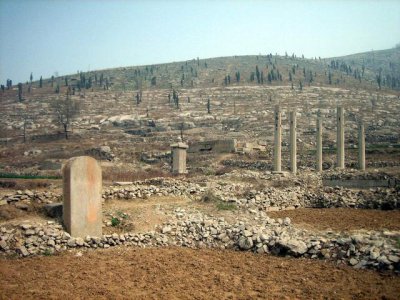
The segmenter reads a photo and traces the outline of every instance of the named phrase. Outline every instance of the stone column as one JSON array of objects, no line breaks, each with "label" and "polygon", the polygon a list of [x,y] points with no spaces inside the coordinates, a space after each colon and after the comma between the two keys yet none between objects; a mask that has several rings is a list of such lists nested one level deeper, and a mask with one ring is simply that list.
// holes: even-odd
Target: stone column
[{"label": "stone column", "polygon": [[63,195],[64,199],[63,214],[63,221],[67,231],[71,236],[85,238],[86,236],[101,237],[102,233],[102,174],[100,166],[94,158],[87,156],[83,156],[70,159],[63,168]]},{"label": "stone column", "polygon": [[316,164],[316,168],[318,172],[322,172],[323,168],[322,167],[323,160],[322,149],[322,118],[320,117],[318,117],[317,122],[317,129],[316,133],[317,135],[316,142],[317,146],[316,151],[316,159],[317,163]]},{"label": "stone column", "polygon": [[275,120],[274,141],[274,171],[277,172],[281,172],[281,114],[280,107],[278,104],[275,108]]},{"label": "stone column", "polygon": [[364,124],[362,120],[360,120],[358,127],[358,161],[359,169],[363,171],[365,170],[365,135]]},{"label": "stone column", "polygon": [[180,141],[179,142],[171,145],[172,151],[172,173],[175,174],[183,174],[187,173],[186,166],[186,161],[188,145]]},{"label": "stone column", "polygon": [[290,165],[292,173],[295,174],[297,173],[297,153],[296,134],[297,126],[296,115],[296,111],[291,111],[289,116],[290,122]]},{"label": "stone column", "polygon": [[339,106],[337,108],[337,168],[342,169],[346,168],[345,167],[345,157],[344,138],[344,111],[343,107]]}]

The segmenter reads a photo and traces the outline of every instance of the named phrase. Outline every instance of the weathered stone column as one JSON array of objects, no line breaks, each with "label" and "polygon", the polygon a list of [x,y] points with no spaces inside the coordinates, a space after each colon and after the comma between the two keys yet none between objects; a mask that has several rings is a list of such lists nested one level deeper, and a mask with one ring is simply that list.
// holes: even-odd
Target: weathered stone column
[{"label": "weathered stone column", "polygon": [[295,174],[297,173],[297,155],[296,132],[297,128],[296,111],[291,111],[289,116],[290,122],[290,165],[292,173]]},{"label": "weathered stone column", "polygon": [[316,150],[316,168],[318,172],[322,172],[323,168],[322,167],[323,162],[322,145],[322,117],[319,116],[317,120],[317,126],[316,135],[317,133],[316,142],[317,145]]},{"label": "weathered stone column", "polygon": [[171,145],[172,151],[172,173],[175,174],[183,174],[187,173],[186,166],[186,161],[188,145],[180,141],[177,141],[179,142]]},{"label": "weathered stone column", "polygon": [[63,168],[63,195],[64,199],[63,214],[63,221],[67,231],[74,237],[80,237],[84,238],[87,236],[102,237],[102,174],[100,166],[94,158],[87,156],[71,158]]},{"label": "weathered stone column", "polygon": [[345,157],[344,138],[344,111],[343,107],[339,106],[337,108],[337,168],[342,169],[346,168],[345,167]]},{"label": "weathered stone column", "polygon": [[365,165],[365,133],[364,124],[362,120],[360,120],[358,127],[358,161],[359,169],[364,171],[366,166]]},{"label": "weathered stone column", "polygon": [[281,172],[281,114],[280,107],[278,104],[275,108],[275,120],[274,141],[274,171],[277,172]]}]

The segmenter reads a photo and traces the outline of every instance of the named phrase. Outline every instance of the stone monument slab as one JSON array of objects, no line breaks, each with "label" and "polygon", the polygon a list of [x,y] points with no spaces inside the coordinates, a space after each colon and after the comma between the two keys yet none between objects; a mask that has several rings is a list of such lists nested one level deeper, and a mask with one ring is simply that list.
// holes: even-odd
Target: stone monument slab
[{"label": "stone monument slab", "polygon": [[67,231],[74,237],[86,237],[87,235],[97,237],[102,237],[102,176],[101,169],[98,163],[94,158],[87,156],[80,156],[69,160],[63,169],[63,195],[64,199],[63,216],[63,220]]}]

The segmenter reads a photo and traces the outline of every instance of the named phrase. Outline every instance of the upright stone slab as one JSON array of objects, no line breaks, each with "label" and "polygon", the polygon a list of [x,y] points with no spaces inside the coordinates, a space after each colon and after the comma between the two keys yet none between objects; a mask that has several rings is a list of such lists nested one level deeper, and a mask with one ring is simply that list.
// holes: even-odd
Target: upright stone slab
[{"label": "upright stone slab", "polygon": [[295,174],[297,173],[297,149],[296,132],[297,128],[296,111],[291,111],[290,114],[290,164],[292,173]]},{"label": "upright stone slab", "polygon": [[322,145],[322,117],[319,116],[317,120],[317,128],[316,135],[317,133],[316,142],[317,146],[316,153],[316,159],[317,163],[316,164],[317,168],[316,168],[318,172],[322,172],[323,168],[322,167],[323,162]]},{"label": "upright stone slab", "polygon": [[281,142],[282,144],[281,135],[281,130],[282,132],[281,123],[281,115],[280,106],[276,106],[275,109],[275,113],[274,120],[275,118],[274,135],[274,171],[277,172],[281,172]]},{"label": "upright stone slab", "polygon": [[175,174],[183,174],[187,173],[186,166],[186,161],[188,145],[180,141],[179,142],[171,145],[172,151],[172,173]]},{"label": "upright stone slab", "polygon": [[94,158],[87,156],[71,158],[64,167],[63,172],[63,194],[64,198],[63,219],[66,230],[74,237],[86,237],[87,235],[97,237],[102,237],[102,200],[101,196],[102,190],[102,175],[100,166]]},{"label": "upright stone slab", "polygon": [[344,111],[343,107],[338,106],[337,109],[337,168],[342,169],[346,168],[345,167],[345,157],[344,136]]},{"label": "upright stone slab", "polygon": [[364,124],[362,120],[361,120],[358,125],[358,161],[359,169],[363,171],[365,170],[365,135]]}]

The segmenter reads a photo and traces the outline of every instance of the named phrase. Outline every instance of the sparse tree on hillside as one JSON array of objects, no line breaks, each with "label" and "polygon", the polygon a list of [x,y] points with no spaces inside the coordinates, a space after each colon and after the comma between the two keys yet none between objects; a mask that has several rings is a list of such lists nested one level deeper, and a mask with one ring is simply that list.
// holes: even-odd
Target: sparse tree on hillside
[{"label": "sparse tree on hillside", "polygon": [[27,129],[28,123],[32,120],[31,111],[26,107],[23,108],[25,109],[20,109],[17,111],[17,115],[22,121],[22,131],[23,142],[26,143],[27,138]]},{"label": "sparse tree on hillside", "polygon": [[271,73],[272,71],[268,73],[267,78],[268,82],[271,83],[272,81],[272,77]]},{"label": "sparse tree on hillside", "polygon": [[176,107],[178,110],[180,106],[179,105],[179,96],[180,95],[176,94],[175,105],[176,103]]},{"label": "sparse tree on hillside", "polygon": [[208,114],[211,114],[211,109],[210,98],[208,98],[207,103],[207,108]]},{"label": "sparse tree on hillside", "polygon": [[32,83],[33,77],[33,75],[31,71],[30,78],[30,83]]},{"label": "sparse tree on hillside", "polygon": [[138,106],[140,103],[140,97],[138,92],[136,95],[136,105]]},{"label": "sparse tree on hillside", "polygon": [[2,92],[6,91],[5,90],[5,87],[2,83],[1,88]]},{"label": "sparse tree on hillside", "polygon": [[237,83],[241,82],[240,81],[240,72],[238,71],[237,70],[236,75],[235,73]]},{"label": "sparse tree on hillside", "polygon": [[51,87],[53,87],[54,83],[54,76],[52,76],[51,79]]},{"label": "sparse tree on hillside", "polygon": [[184,122],[181,122],[180,127],[180,133],[181,139],[183,142],[183,138],[184,126]]},{"label": "sparse tree on hillside", "polygon": [[77,115],[79,112],[79,108],[77,104],[72,100],[68,91],[65,98],[63,97],[59,97],[52,102],[52,107],[55,117],[57,123],[63,127],[65,138],[68,139],[68,131],[72,121],[73,117]]},{"label": "sparse tree on hillside", "polygon": [[377,76],[376,77],[377,83],[380,91],[381,88],[381,84],[382,78],[381,74],[382,72],[380,69],[379,72]]},{"label": "sparse tree on hillside", "polygon": [[23,89],[22,83],[18,83],[18,100],[20,101],[24,100],[22,98],[22,87]]},{"label": "sparse tree on hillside", "polygon": [[39,88],[42,88],[42,77],[41,75],[39,82]]},{"label": "sparse tree on hillside", "polygon": [[255,73],[257,80],[258,84],[262,83],[261,82],[260,76],[260,72],[257,64],[256,67],[256,73]]}]

